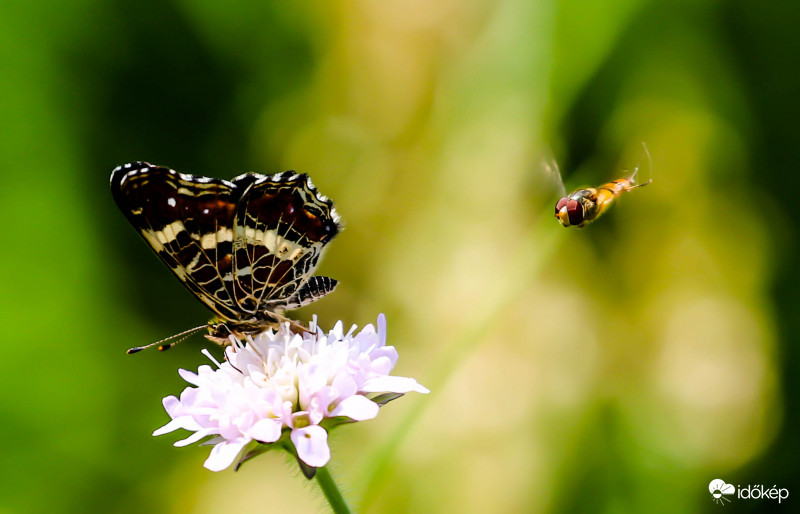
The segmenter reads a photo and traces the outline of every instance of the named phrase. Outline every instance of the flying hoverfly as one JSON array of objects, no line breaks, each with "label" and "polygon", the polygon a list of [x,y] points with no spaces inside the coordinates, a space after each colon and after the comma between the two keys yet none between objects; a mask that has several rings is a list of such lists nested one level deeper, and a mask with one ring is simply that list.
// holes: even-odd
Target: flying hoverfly
[{"label": "flying hoverfly", "polygon": [[[637,184],[635,180],[639,168],[637,166],[631,174],[626,177],[616,179],[595,188],[585,188],[577,190],[559,199],[555,207],[555,218],[565,227],[576,226],[580,229],[599,218],[614,202],[621,194],[652,183],[652,178],[645,182]],[[555,175],[560,183],[563,191],[565,191],[556,166],[555,171],[547,166],[548,173]],[[645,152],[649,158],[646,146],[643,144]]]}]

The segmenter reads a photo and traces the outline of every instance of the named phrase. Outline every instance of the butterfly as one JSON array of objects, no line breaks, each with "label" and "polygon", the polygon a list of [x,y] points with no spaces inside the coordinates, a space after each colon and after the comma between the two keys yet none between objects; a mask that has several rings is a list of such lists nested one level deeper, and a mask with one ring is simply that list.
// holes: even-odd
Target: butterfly
[{"label": "butterfly", "polygon": [[[333,291],[337,283],[333,278],[313,275],[325,247],[342,228],[340,218],[330,199],[319,193],[307,175],[288,171],[272,175],[248,173],[236,177],[230,181],[179,173],[171,169],[142,162],[133,162],[114,168],[110,181],[112,194],[120,209],[153,250],[191,292],[215,314],[215,321],[177,335],[185,337],[204,328],[208,328],[207,338],[224,345],[231,334],[237,337],[255,334],[289,320],[284,315],[285,311],[308,305]],[[137,347],[128,351],[133,353],[147,347]]]}]

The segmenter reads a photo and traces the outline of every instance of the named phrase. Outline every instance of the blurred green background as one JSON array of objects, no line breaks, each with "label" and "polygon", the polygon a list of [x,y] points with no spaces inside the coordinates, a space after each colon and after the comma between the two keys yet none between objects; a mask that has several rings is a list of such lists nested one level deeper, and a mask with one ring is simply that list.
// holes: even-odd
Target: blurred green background
[{"label": "blurred green background", "polygon": [[[323,497],[279,454],[268,453],[234,473],[205,471],[206,447],[172,448],[175,436],[150,437],[168,419],[159,400],[185,387],[175,370],[205,363],[202,338],[163,354],[154,351],[128,356],[123,351],[203,323],[210,315],[171,275],[127,224],[108,192],[109,171],[125,161],[146,160],[190,173],[228,178],[248,170],[270,173],[290,169],[309,173],[321,191],[335,200],[348,228],[332,243],[318,272],[341,280],[337,293],[295,315],[304,321],[317,312],[325,329],[339,319],[363,325],[387,313],[390,340],[401,352],[396,374],[415,377],[433,391],[390,404],[376,420],[340,428],[333,436],[332,470],[354,507],[366,512],[741,512],[777,509],[775,501],[736,500],[722,508],[710,501],[710,480],[790,488],[789,510],[800,492],[798,333],[798,119],[800,115],[800,3],[780,0],[761,5],[743,0],[487,1],[212,2],[208,0],[25,2],[11,0],[0,15],[0,206],[7,236],[2,256],[5,338],[0,390],[0,513],[57,512],[180,513],[324,511]],[[639,165],[654,184],[625,196],[606,216],[584,230],[564,229],[551,217],[558,194],[545,179],[542,162],[550,154],[558,161],[568,188],[604,183]],[[654,156],[651,166],[642,157],[643,140]]]}]

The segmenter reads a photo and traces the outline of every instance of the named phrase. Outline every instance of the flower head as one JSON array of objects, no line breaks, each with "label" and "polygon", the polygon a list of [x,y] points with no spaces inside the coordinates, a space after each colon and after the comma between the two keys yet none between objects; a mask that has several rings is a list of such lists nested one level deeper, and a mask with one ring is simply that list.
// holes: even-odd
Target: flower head
[{"label": "flower head", "polygon": [[185,370],[179,370],[179,375],[195,387],[187,387],[178,398],[169,395],[162,402],[172,420],[152,434],[159,435],[181,428],[195,432],[174,446],[185,446],[209,436],[216,436],[206,443],[215,445],[204,466],[213,471],[225,469],[235,462],[244,448],[252,443],[291,443],[299,459],[310,468],[323,467],[330,458],[326,431],[342,421],[360,421],[376,417],[382,404],[408,391],[429,392],[412,378],[389,376],[399,356],[393,346],[385,346],[386,328],[385,316],[378,316],[378,331],[370,323],[354,336],[355,326],[345,334],[339,321],[327,335],[312,322],[310,332],[292,334],[287,323],[276,331],[268,330],[243,342],[231,337],[232,345],[225,349],[226,361],[220,364],[207,354],[216,366],[202,365],[196,374]]}]

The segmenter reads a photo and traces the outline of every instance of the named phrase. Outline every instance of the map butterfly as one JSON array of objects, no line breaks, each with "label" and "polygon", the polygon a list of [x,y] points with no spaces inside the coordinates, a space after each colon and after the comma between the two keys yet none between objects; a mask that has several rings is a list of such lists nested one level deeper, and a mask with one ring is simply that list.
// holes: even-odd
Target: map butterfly
[{"label": "map butterfly", "polygon": [[[340,219],[331,200],[318,192],[307,175],[289,171],[269,176],[253,173],[240,175],[230,181],[179,173],[171,169],[142,162],[133,162],[114,168],[110,180],[112,194],[119,208],[159,257],[194,295],[216,314],[216,321],[183,333],[187,334],[208,327],[207,338],[224,345],[231,334],[239,337],[260,332],[288,320],[284,315],[285,311],[307,305],[333,291],[337,283],[334,279],[313,274],[325,246],[341,229]],[[129,353],[144,349],[132,348]]]}]

